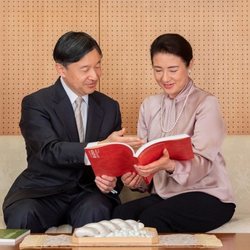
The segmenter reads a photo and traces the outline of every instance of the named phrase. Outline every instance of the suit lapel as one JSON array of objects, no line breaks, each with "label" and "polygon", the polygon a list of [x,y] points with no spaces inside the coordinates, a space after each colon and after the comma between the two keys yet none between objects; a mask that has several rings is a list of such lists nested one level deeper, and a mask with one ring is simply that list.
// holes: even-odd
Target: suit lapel
[{"label": "suit lapel", "polygon": [[58,79],[55,84],[55,92],[54,99],[55,107],[54,105],[55,112],[65,129],[65,131],[67,135],[70,139],[72,141],[79,141],[79,139],[75,120],[74,113],[71,103],[64,89],[63,88],[61,83],[59,79]]},{"label": "suit lapel", "polygon": [[96,102],[93,94],[91,94],[90,96],[89,94],[88,111],[88,116],[86,132],[85,141],[88,142],[92,142],[98,140],[98,136],[100,133],[101,125],[103,121],[104,113],[99,104]]},{"label": "suit lapel", "polygon": [[[73,108],[67,95],[61,84],[60,79],[58,79],[55,84],[55,88],[54,101],[55,105],[54,107],[56,114],[63,125],[65,129],[67,135],[71,141],[79,141],[79,139],[74,114]],[[88,116],[85,139],[85,143],[92,142],[98,140],[102,123],[103,121],[104,113],[102,109],[98,103],[97,103],[93,94],[90,94],[88,104]]]}]

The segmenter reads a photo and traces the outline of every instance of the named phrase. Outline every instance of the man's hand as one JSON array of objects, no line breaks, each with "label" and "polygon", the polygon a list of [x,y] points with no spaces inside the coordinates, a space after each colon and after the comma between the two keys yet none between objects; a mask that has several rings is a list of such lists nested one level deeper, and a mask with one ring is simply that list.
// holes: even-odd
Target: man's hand
[{"label": "man's hand", "polygon": [[114,189],[116,185],[117,179],[118,178],[109,176],[103,175],[101,176],[96,176],[95,181],[96,184],[99,189],[104,193],[108,193],[114,190]]},{"label": "man's hand", "polygon": [[114,132],[108,136],[105,140],[98,142],[99,144],[111,142],[120,142],[125,143],[133,147],[137,147],[141,146],[144,142],[144,141],[136,136],[125,136],[126,129],[124,128],[122,129]]}]

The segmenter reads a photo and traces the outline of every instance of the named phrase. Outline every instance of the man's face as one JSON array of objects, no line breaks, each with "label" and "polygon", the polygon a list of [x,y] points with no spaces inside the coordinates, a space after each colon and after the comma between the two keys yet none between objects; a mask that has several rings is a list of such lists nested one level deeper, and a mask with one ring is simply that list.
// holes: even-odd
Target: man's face
[{"label": "man's face", "polygon": [[66,67],[58,63],[56,66],[58,72],[62,77],[65,82],[70,89],[79,96],[81,96],[93,93],[95,90],[101,75],[101,55],[94,49],[81,58],[78,62],[72,63]]}]

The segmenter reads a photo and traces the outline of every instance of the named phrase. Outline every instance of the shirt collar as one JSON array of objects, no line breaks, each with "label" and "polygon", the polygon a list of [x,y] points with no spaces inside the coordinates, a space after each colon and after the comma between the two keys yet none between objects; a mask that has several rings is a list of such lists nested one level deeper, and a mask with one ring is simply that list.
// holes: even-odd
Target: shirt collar
[{"label": "shirt collar", "polygon": [[[77,98],[79,96],[73,92],[68,86],[65,82],[61,76],[60,78],[61,82],[64,89],[70,100],[71,104],[73,104]],[[88,103],[88,95],[86,95],[82,96],[82,97],[87,105]]]}]

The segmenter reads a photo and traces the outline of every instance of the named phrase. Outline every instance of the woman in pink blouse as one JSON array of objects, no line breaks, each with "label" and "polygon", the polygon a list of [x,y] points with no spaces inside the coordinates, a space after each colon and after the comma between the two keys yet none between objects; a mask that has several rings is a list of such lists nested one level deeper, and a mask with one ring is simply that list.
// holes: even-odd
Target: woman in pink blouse
[{"label": "woman in pink blouse", "polygon": [[221,226],[232,218],[235,208],[230,181],[227,173],[224,159],[221,153],[221,148],[225,134],[225,128],[217,97],[197,87],[189,76],[193,65],[193,58],[192,47],[186,39],[177,34],[163,34],[154,40],[151,46],[151,59],[155,80],[162,89],[163,93],[146,98],[141,105],[138,124],[138,136],[148,141],[165,136],[185,133],[191,136],[192,143],[195,156],[192,160],[180,161],[170,159],[167,150],[163,151],[163,155],[159,160],[144,166],[135,166],[139,174],[129,173],[121,177],[125,185],[132,189],[142,190],[145,186],[142,176],[154,175],[151,185],[146,188],[151,194],[146,197],[123,204],[115,208],[113,217],[118,218],[139,220],[147,226],[157,228],[158,232],[206,232]]}]

